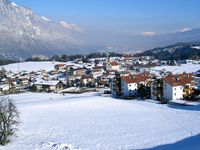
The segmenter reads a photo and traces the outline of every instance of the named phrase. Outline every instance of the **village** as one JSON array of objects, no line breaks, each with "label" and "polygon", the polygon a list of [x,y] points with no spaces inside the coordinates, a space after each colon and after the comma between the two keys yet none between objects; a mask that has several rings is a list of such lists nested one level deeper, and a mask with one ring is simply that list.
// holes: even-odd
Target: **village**
[{"label": "village", "polygon": [[187,67],[184,72],[179,73],[167,70],[156,70],[154,66],[179,66],[183,64],[193,64],[200,68],[199,65],[200,61],[188,60],[182,60],[181,62],[171,61],[164,61],[156,59],[150,56],[134,57],[129,55],[121,57],[111,57],[90,59],[85,62],[84,63],[82,58],[78,58],[73,61],[65,63],[59,62],[56,63],[52,62],[54,69],[52,70],[47,70],[43,69],[36,71],[20,71],[19,68],[21,63],[16,64],[17,71],[15,72],[6,69],[2,66],[0,73],[0,94],[4,95],[28,92],[33,92],[62,93],[60,94],[71,93],[76,94],[85,92],[96,91],[102,94],[111,94],[114,98],[131,99],[150,99],[166,103],[171,100],[179,100],[198,101],[200,98],[200,70],[195,69],[195,72],[187,72]]}]

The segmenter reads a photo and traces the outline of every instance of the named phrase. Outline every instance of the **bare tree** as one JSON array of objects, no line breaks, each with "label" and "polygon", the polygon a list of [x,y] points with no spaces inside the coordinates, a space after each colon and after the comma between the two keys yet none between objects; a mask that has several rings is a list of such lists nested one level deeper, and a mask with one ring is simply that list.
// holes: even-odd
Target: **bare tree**
[{"label": "bare tree", "polygon": [[16,128],[19,122],[19,113],[17,109],[12,100],[13,99],[7,98],[1,98],[0,101],[0,145],[4,145],[10,142],[10,137],[16,134],[17,128]]}]

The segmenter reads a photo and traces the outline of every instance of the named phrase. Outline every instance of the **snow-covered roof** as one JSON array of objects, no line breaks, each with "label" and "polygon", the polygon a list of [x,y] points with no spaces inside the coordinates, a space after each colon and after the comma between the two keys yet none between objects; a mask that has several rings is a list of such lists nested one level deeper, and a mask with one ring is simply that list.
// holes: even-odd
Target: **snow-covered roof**
[{"label": "snow-covered roof", "polygon": [[55,86],[61,81],[57,80],[51,80],[47,81],[41,80],[39,80],[34,83],[37,85],[44,85]]},{"label": "snow-covered roof", "polygon": [[0,89],[2,89],[10,85],[8,84],[0,84]]}]

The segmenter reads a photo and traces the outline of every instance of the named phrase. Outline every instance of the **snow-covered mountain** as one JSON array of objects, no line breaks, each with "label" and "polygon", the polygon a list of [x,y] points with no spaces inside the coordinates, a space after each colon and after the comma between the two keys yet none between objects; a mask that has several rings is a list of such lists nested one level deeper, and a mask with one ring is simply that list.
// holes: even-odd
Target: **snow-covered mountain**
[{"label": "snow-covered mountain", "polygon": [[80,45],[83,44],[81,40],[77,38],[77,34],[81,34],[82,30],[81,28],[74,24],[70,24],[63,21],[58,22],[52,21],[46,17],[43,16],[41,17],[35,14],[31,9],[24,7],[18,5],[8,0],[0,0],[0,59],[4,58],[9,59],[14,59],[12,58],[18,59],[18,57],[26,58],[32,55],[37,54],[41,54],[45,55],[50,56],[57,53],[65,54],[70,53],[74,51],[74,49],[79,49]]}]

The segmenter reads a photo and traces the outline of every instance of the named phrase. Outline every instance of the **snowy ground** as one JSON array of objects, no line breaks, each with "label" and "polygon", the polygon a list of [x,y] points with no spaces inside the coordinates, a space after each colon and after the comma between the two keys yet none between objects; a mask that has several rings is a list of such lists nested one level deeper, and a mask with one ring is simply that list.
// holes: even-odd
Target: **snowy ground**
[{"label": "snowy ground", "polygon": [[60,62],[48,61],[40,62],[36,62],[32,61],[34,62],[27,62],[15,63],[2,66],[3,67],[8,71],[16,72],[21,71],[29,71],[27,72],[36,71],[34,72],[38,71],[43,70],[49,71],[54,70],[54,66],[57,64],[61,64],[72,65],[72,64],[76,66],[83,67],[83,65],[79,64],[75,64],[71,62]]},{"label": "snowy ground", "polygon": [[158,71],[163,70],[173,72],[174,74],[177,73],[182,73],[184,72],[189,73],[193,73],[199,70],[200,69],[200,65],[198,64],[184,64],[180,66],[161,66],[153,68],[151,69],[154,71]]},{"label": "snowy ground", "polygon": [[21,119],[22,123],[19,126],[18,137],[13,138],[11,143],[4,147],[0,147],[1,150],[65,150],[61,147],[68,146],[75,147],[74,150],[80,148],[83,150],[124,150],[149,148],[158,149],[198,149],[200,145],[200,106],[171,106],[156,104],[151,102],[137,101],[117,100],[110,97],[101,97],[94,93],[91,93],[75,95],[42,94],[25,93],[27,94],[11,95],[14,100],[21,113]]},{"label": "snowy ground", "polygon": [[59,64],[58,62],[52,62],[49,61],[45,62],[27,62],[15,63],[7,65],[2,66],[8,71],[17,72],[19,67],[19,71],[27,71],[29,72],[34,71],[38,71],[43,70],[50,71],[54,69],[54,65]]},{"label": "snowy ground", "polygon": [[[19,71],[27,71],[29,72],[34,71],[38,71],[43,70],[50,71],[54,69],[54,65],[59,64],[74,65],[78,67],[83,67],[84,65],[86,66],[90,64],[75,64],[72,62],[57,62],[45,61],[43,62],[27,62],[15,63],[7,65],[1,66],[4,67],[7,71],[18,72],[18,68],[19,66]],[[155,67],[150,70],[153,72],[157,72],[161,70],[170,71],[174,73],[184,73],[182,72],[190,73],[198,71],[200,69],[200,65],[198,64],[184,64],[186,65],[176,66],[161,66]]]}]

